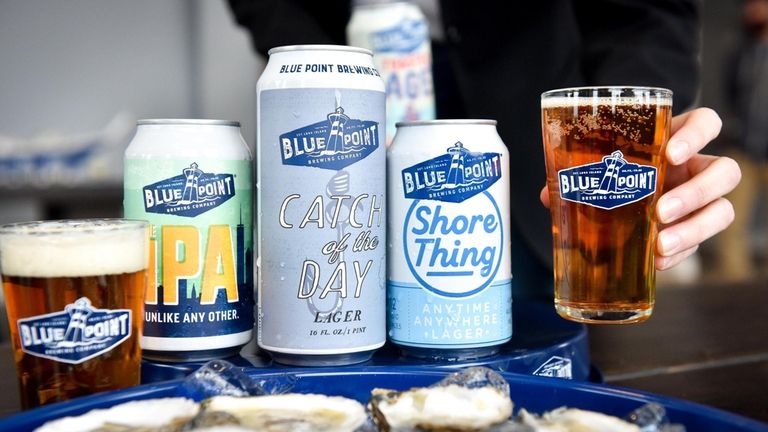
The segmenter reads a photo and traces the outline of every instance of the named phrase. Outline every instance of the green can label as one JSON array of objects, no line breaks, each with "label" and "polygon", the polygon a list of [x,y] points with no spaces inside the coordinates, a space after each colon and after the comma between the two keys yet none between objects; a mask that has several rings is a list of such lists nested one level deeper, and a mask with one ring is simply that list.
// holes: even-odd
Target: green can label
[{"label": "green can label", "polygon": [[[246,160],[127,160],[125,161],[124,206],[126,218],[147,219],[151,224],[149,279],[145,298],[144,337],[157,338],[197,338],[237,334],[253,330],[253,251],[251,162]],[[191,342],[189,349],[200,349]],[[220,348],[234,345],[225,343]],[[184,348],[174,344],[175,349]]]}]

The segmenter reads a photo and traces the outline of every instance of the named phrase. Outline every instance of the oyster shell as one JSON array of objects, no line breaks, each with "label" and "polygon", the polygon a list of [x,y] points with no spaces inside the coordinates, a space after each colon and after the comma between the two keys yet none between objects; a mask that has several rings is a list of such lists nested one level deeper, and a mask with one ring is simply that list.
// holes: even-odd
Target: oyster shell
[{"label": "oyster shell", "polygon": [[375,389],[369,404],[370,408],[381,431],[482,431],[505,422],[512,414],[513,405],[509,395],[509,387],[505,380],[499,375],[487,368],[470,368],[452,375],[432,386],[415,388],[400,392],[391,390]]},{"label": "oyster shell", "polygon": [[289,394],[257,396],[253,397],[240,397],[222,396],[214,397],[203,402],[201,412],[192,422],[193,428],[209,428],[214,426],[237,425],[246,429],[275,432],[288,431],[327,431],[352,432],[361,427],[366,421],[367,417],[363,405],[354,400],[342,397],[313,394],[304,394],[293,393]]},{"label": "oyster shell", "polygon": [[120,404],[107,409],[95,409],[79,416],[66,417],[48,422],[37,428],[34,432],[72,432],[113,431],[117,432],[130,431],[178,431],[180,427],[199,413],[199,405],[191,399],[179,397],[132,401]]},{"label": "oyster shell", "polygon": [[636,425],[625,421],[619,418],[597,412],[565,407],[562,407],[545,413],[540,417],[527,412],[525,409],[521,409],[517,419],[523,424],[531,427],[533,431],[538,432],[641,432],[641,428]]}]

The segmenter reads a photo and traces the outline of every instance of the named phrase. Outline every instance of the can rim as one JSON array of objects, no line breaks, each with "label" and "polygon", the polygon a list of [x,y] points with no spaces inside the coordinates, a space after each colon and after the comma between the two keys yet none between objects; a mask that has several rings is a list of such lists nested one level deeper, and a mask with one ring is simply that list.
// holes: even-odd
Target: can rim
[{"label": "can rim", "polygon": [[398,128],[402,127],[423,126],[452,125],[487,125],[496,126],[498,121],[491,119],[440,119],[438,120],[426,120],[410,121],[398,122],[394,125]]},{"label": "can rim", "polygon": [[215,119],[200,119],[178,118],[160,118],[158,119],[141,119],[137,121],[137,125],[197,125],[220,126],[224,126],[241,127],[240,121]]},{"label": "can rim", "polygon": [[373,56],[373,54],[371,50],[360,47],[341,45],[317,44],[303,44],[299,45],[290,45],[271,48],[268,52],[268,56],[276,53],[294,51],[337,51],[361,53],[366,55]]}]

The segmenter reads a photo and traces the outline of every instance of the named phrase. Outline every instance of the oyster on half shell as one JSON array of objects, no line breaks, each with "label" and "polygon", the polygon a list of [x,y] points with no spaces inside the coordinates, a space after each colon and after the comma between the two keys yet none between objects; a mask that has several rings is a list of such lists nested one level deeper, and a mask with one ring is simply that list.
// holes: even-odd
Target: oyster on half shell
[{"label": "oyster on half shell", "polygon": [[313,394],[302,394],[293,393],[289,394],[242,397],[220,396],[211,398],[203,402],[201,412],[192,422],[193,429],[229,425],[237,425],[246,429],[273,432],[292,431],[296,432],[309,431],[325,431],[352,432],[364,425],[367,419],[364,406],[355,400],[342,397]]},{"label": "oyster on half shell", "polygon": [[521,409],[518,418],[523,425],[530,426],[534,432],[641,432],[640,427],[616,417],[597,412],[572,408],[562,407],[545,413],[540,417]]},{"label": "oyster on half shell", "polygon": [[401,392],[390,390],[374,389],[369,405],[379,429],[383,431],[482,431],[505,422],[512,414],[513,405],[509,395],[509,386],[503,378],[489,369],[477,367],[452,374],[445,379],[429,387],[420,387]]}]

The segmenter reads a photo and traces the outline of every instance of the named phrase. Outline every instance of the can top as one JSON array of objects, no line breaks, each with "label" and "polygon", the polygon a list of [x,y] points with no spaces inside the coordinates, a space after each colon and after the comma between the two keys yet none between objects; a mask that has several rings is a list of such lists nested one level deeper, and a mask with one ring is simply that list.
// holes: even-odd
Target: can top
[{"label": "can top", "polygon": [[196,125],[219,126],[228,126],[239,127],[241,126],[239,121],[211,119],[181,119],[166,118],[162,119],[141,119],[137,121],[137,125]]},{"label": "can top", "polygon": [[267,55],[271,55],[276,53],[292,51],[339,51],[360,53],[372,56],[373,55],[372,51],[364,48],[342,45],[305,44],[307,45],[293,45],[276,47],[269,50]]},{"label": "can top", "polygon": [[497,126],[497,120],[485,119],[445,119],[443,120],[425,120],[413,121],[397,122],[395,126],[398,128],[402,127],[421,126],[451,125],[484,125]]}]

